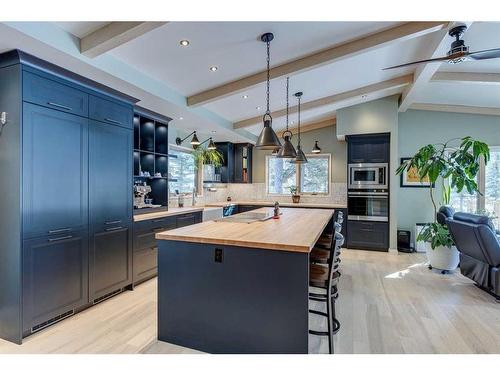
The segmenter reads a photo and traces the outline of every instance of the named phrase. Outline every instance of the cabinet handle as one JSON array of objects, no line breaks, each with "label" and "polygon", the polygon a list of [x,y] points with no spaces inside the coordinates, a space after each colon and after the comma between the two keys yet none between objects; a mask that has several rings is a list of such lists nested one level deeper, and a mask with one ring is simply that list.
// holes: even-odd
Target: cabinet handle
[{"label": "cabinet handle", "polygon": [[106,118],[103,120],[116,124],[121,124],[121,122],[110,118]]},{"label": "cabinet handle", "polygon": [[74,110],[70,107],[60,104],[53,102],[47,102],[47,104],[52,106],[56,107],[70,111]]},{"label": "cabinet handle", "polygon": [[158,219],[156,220],[151,221],[154,223],[161,222],[165,221],[163,220],[165,219]]},{"label": "cabinet handle", "polygon": [[48,233],[51,234],[55,234],[60,233],[67,232],[71,230],[71,228],[64,228],[60,229],[54,230],[49,230]]},{"label": "cabinet handle", "polygon": [[67,235],[69,236],[65,236],[56,238],[49,238],[48,241],[51,242],[62,241],[60,240],[70,239],[74,237],[71,235]]},{"label": "cabinet handle", "polygon": [[114,221],[110,221],[103,223],[106,225],[118,224],[122,222],[121,220],[116,220]]},{"label": "cabinet handle", "polygon": [[125,228],[121,226],[117,226],[119,227],[106,228],[105,231],[109,232],[111,231],[115,231]]}]

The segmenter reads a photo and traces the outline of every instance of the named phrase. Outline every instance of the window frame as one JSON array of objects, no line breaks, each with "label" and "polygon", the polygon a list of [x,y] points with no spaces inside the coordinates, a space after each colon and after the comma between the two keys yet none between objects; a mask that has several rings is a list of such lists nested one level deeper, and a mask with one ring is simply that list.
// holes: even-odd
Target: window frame
[{"label": "window frame", "polygon": [[[203,195],[203,164],[196,169],[195,170],[195,180],[196,196],[198,197],[202,197]],[[194,153],[194,150],[186,147],[169,144],[169,155],[171,151],[187,153],[192,154]],[[169,196],[170,194],[170,188],[169,190]],[[169,174],[170,172],[170,167],[169,169]]]},{"label": "window frame", "polygon": [[[331,195],[331,187],[332,165],[331,158],[332,160],[332,155],[329,153],[321,153],[317,154],[306,154],[307,159],[320,158],[327,158],[328,160],[327,192],[301,192],[302,164],[295,164],[296,172],[295,180],[295,184],[298,189],[298,193],[305,196],[318,196],[327,197]],[[281,196],[285,197],[291,194],[279,193],[273,193],[269,192],[269,160],[277,157],[269,154],[265,158],[265,173],[266,195],[278,197]]]}]

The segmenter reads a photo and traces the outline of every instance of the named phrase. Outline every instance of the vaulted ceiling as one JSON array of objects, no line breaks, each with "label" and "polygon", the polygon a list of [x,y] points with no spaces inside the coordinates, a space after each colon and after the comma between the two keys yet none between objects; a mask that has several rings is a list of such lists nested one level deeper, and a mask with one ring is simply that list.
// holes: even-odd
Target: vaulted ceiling
[{"label": "vaulted ceiling", "polygon": [[[401,110],[423,107],[438,109],[441,105],[465,110],[500,109],[500,59],[485,61],[466,62],[456,65],[439,63],[388,70],[384,67],[445,54],[453,39],[446,33],[452,22],[158,22],[154,23],[90,22],[28,23],[23,21],[0,24],[0,50],[18,48],[86,75],[141,99],[141,105],[174,118],[173,126],[209,134],[215,132],[218,140],[253,141],[260,130],[260,119],[265,109],[265,79],[266,47],[260,40],[260,34],[273,31],[275,38],[271,43],[271,109],[276,130],[285,127],[285,80],[290,77],[291,106],[296,106],[294,92],[303,91],[302,123],[327,123],[334,118],[336,109],[391,95],[401,94]],[[473,22],[463,37],[473,51],[499,47],[500,23]],[[292,108],[291,120],[296,122],[296,108]],[[189,46],[181,46],[180,40],[189,40]]]}]

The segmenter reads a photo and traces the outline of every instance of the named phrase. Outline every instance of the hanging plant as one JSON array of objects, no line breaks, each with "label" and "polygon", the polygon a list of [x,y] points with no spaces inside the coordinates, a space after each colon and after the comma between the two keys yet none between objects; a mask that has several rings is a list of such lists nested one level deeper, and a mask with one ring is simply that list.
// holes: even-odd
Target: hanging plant
[{"label": "hanging plant", "polygon": [[195,166],[197,168],[202,164],[209,164],[215,167],[219,167],[223,164],[224,160],[222,153],[217,150],[209,150],[203,147],[199,147],[193,151]]}]

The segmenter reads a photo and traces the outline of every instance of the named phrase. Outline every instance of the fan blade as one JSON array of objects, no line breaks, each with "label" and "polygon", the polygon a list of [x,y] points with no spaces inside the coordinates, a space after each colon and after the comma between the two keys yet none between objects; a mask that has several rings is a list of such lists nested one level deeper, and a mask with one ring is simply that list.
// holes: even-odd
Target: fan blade
[{"label": "fan blade", "polygon": [[500,58],[500,48],[494,48],[496,49],[492,49],[479,51],[469,53],[469,57],[475,60],[484,60],[489,59]]},{"label": "fan blade", "polygon": [[383,68],[383,70],[387,70],[392,69],[409,66],[426,63],[439,62],[450,60],[448,56],[445,57],[442,57],[430,59],[416,61],[404,64]]}]

